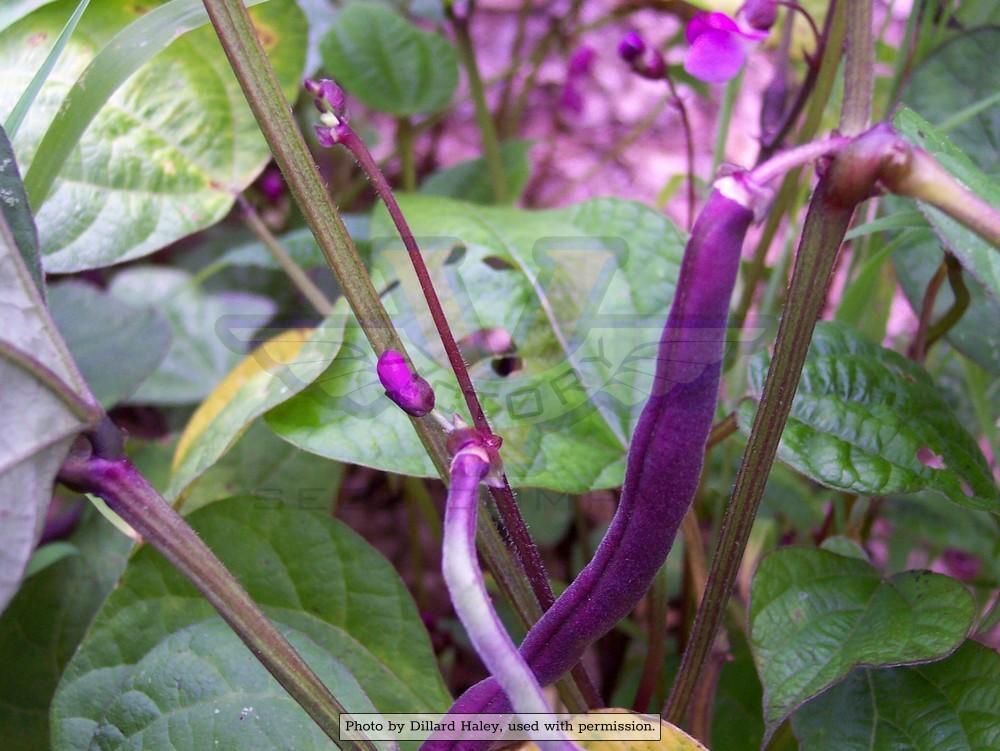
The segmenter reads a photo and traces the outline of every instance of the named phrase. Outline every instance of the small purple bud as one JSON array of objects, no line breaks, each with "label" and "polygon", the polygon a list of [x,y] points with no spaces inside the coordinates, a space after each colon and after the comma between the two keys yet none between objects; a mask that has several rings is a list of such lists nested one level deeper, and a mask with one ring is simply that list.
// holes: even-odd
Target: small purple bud
[{"label": "small purple bud", "polygon": [[743,15],[749,25],[754,28],[762,31],[770,29],[776,21],[778,0],[747,0],[742,10]]},{"label": "small purple bud", "polygon": [[320,113],[332,113],[339,119],[346,119],[346,96],[342,88],[332,79],[306,79],[303,84],[304,89],[314,98],[314,104]]},{"label": "small purple bud", "polygon": [[576,50],[570,58],[567,69],[567,76],[571,78],[581,77],[587,75],[591,70],[596,57],[596,53],[594,49],[587,45],[583,45]]},{"label": "small purple bud", "polygon": [[621,58],[628,62],[632,62],[638,59],[645,51],[646,45],[642,37],[635,31],[629,31],[620,41],[618,47],[618,52]]},{"label": "small purple bud", "polygon": [[663,55],[657,50],[650,49],[647,54],[642,66],[637,69],[640,74],[646,78],[653,80],[659,80],[664,78],[666,73],[666,64]]},{"label": "small purple bud", "polygon": [[331,148],[340,142],[339,133],[339,126],[330,127],[321,123],[314,124],[315,134],[320,145],[325,148]]},{"label": "small purple bud", "polygon": [[267,169],[261,177],[258,183],[259,190],[269,202],[275,203],[281,199],[285,192],[285,184],[280,170],[272,166]]},{"label": "small purple bud", "polygon": [[416,417],[424,416],[434,408],[435,396],[432,388],[427,381],[412,371],[402,354],[394,350],[386,350],[379,358],[376,369],[380,381],[388,397],[409,415]]}]

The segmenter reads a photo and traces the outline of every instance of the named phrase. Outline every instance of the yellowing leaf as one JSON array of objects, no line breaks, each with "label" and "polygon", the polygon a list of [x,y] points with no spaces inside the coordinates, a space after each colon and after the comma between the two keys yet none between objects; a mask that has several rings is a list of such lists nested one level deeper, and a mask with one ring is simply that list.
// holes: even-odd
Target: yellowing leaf
[{"label": "yellowing leaf", "polygon": [[172,464],[172,475],[167,493],[167,498],[178,499],[193,482],[231,448],[250,424],[263,413],[295,395],[317,378],[329,365],[341,347],[344,315],[341,311],[315,329],[300,328],[283,331],[262,344],[236,366],[205,400],[190,419],[177,445]]}]

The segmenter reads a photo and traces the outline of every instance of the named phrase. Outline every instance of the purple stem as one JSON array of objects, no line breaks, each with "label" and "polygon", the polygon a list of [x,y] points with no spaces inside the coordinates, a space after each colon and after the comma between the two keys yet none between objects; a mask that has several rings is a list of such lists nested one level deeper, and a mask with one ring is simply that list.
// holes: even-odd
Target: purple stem
[{"label": "purple stem", "polygon": [[[457,343],[453,335],[420,250],[388,182],[361,138],[345,122],[338,126],[338,141],[348,148],[363,170],[368,175],[394,223],[406,248],[443,346],[464,397],[474,424],[484,435],[494,438],[497,448],[500,442],[495,437],[486,418]],[[500,486],[490,488],[513,548],[522,567],[542,608],[546,609],[554,600],[542,559],[519,511],[506,476],[502,474]]]},{"label": "purple stem", "polygon": [[[442,569],[453,605],[476,651],[506,697],[514,712],[527,722],[530,714],[549,713],[551,709],[535,676],[517,649],[498,617],[488,594],[477,558],[475,545],[478,486],[490,471],[490,460],[484,448],[474,445],[458,451],[451,464],[451,478],[445,516]],[[554,746],[558,751],[581,751],[564,735]]]},{"label": "purple stem", "polygon": [[[618,510],[594,558],[526,636],[520,650],[542,686],[551,683],[578,661],[584,650],[630,612],[644,594],[666,557],[696,490],[715,408],[724,351],[729,303],[736,278],[744,238],[754,214],[739,198],[734,200],[716,189],[712,192],[693,229],[685,254],[675,297],[660,343],[652,392],[642,412],[629,449],[625,481]],[[504,712],[510,707],[498,683],[491,678],[472,687],[451,707],[451,713]],[[433,740],[424,744],[423,751],[480,749],[485,744],[473,741],[454,742]]]}]

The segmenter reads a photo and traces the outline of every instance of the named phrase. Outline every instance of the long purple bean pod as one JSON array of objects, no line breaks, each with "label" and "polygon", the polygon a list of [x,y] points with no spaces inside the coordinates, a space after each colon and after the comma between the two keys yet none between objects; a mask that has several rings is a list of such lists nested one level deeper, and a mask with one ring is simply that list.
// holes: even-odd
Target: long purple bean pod
[{"label": "long purple bean pod", "polygon": [[[452,603],[476,651],[489,671],[509,706],[527,723],[532,719],[526,715],[552,712],[537,680],[500,621],[489,597],[478,562],[475,545],[476,521],[478,498],[477,487],[491,471],[491,459],[485,446],[476,441],[471,441],[454,455],[451,465],[451,478],[445,514],[442,569]],[[550,746],[557,751],[581,751],[576,745],[564,736]]]},{"label": "long purple bean pod", "polygon": [[[753,219],[753,186],[744,172],[719,180],[695,224],[685,252],[673,303],[660,341],[653,385],[632,437],[620,503],[611,524],[592,560],[528,633],[519,651],[543,687],[556,680],[579,660],[585,649],[627,615],[643,596],[666,557],[696,491],[717,400],[730,298],[735,284],[744,237]],[[508,712],[511,706],[495,677],[473,686],[453,704],[450,713]],[[432,738],[423,745],[423,751],[471,750],[486,746],[482,741],[449,741]]]}]

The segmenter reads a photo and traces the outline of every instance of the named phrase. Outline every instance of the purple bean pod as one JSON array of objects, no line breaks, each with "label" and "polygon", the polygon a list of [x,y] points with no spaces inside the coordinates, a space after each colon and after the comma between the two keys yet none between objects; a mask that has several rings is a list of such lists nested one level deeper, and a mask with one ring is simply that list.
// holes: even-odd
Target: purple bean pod
[{"label": "purple bean pod", "polygon": [[[451,477],[445,514],[442,567],[444,577],[453,606],[468,635],[473,646],[492,676],[509,707],[526,723],[533,719],[527,715],[552,711],[535,676],[517,649],[497,615],[487,591],[477,557],[475,542],[478,495],[477,488],[490,472],[491,461],[487,447],[471,441],[456,453],[451,464]],[[581,751],[567,738],[552,742],[555,751]]]},{"label": "purple bean pod", "polygon": [[[719,180],[699,216],[685,251],[675,296],[660,342],[652,391],[638,421],[628,453],[625,480],[617,512],[593,559],[528,633],[520,650],[541,685],[551,684],[578,661],[586,648],[629,614],[647,590],[671,548],[672,542],[697,490],[706,446],[716,407],[730,299],[735,284],[744,237],[752,221],[753,189],[743,172]],[[508,712],[511,707],[498,683],[491,678],[472,687],[453,704],[450,713]],[[484,748],[486,742],[432,740],[423,744],[422,751],[469,750]]]}]

